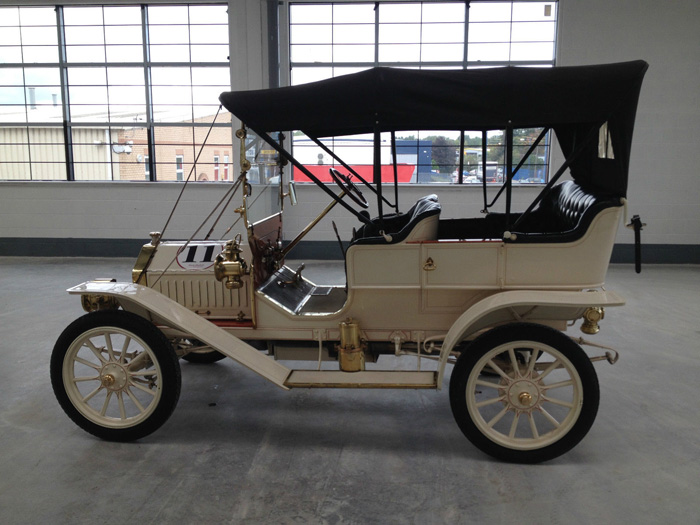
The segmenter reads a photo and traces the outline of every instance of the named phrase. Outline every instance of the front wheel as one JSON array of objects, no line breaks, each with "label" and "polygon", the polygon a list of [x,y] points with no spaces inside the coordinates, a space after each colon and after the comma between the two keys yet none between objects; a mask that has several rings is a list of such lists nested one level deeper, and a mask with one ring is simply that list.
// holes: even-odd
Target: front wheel
[{"label": "front wheel", "polygon": [[470,441],[485,453],[502,460],[523,463],[535,463],[550,460],[563,454],[577,445],[590,429],[596,416],[599,402],[599,385],[593,365],[580,346],[559,331],[545,326],[526,323],[516,323],[495,328],[474,340],[461,354],[453,370],[450,385],[450,399],[452,411],[461,430]]},{"label": "front wheel", "polygon": [[172,413],[178,401],[181,385],[180,369],[176,354],[161,331],[148,321],[132,313],[115,310],[103,310],[88,314],[78,319],[66,328],[57,341],[51,357],[51,381],[57,400],[66,413],[79,427],[100,438],[113,441],[131,441],[144,437],[162,426]]}]

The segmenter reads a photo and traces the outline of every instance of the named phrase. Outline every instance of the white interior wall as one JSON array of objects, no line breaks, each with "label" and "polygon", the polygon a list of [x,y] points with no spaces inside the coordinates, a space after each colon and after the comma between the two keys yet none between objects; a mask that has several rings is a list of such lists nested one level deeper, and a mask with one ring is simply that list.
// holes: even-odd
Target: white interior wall
[{"label": "white interior wall", "polygon": [[[669,3],[647,0],[560,0],[558,65],[577,65],[643,59],[651,63],[640,100],[632,154],[629,197],[631,213],[639,213],[647,224],[643,236],[644,243],[652,244],[700,245],[700,207],[694,169],[700,164],[700,70],[697,66],[700,56],[700,3],[696,0],[679,0]],[[145,239],[149,231],[162,227],[180,188],[178,184],[109,182],[92,183],[42,182],[1,182],[0,187],[0,238],[102,238]],[[233,88],[249,89],[265,85],[268,77],[263,29],[266,25],[266,0],[239,0],[230,2]],[[482,201],[481,188],[442,186],[415,186],[402,191],[402,210],[407,209],[416,198],[429,193],[438,193],[444,209],[443,217],[478,216]],[[221,196],[224,185],[216,183],[197,183],[189,188],[175,224],[166,236],[187,237]],[[291,238],[327,204],[328,197],[316,188],[299,185],[299,206],[286,209],[285,238]],[[335,220],[342,235],[346,238],[357,220],[338,206],[306,240],[334,240],[331,220]],[[517,188],[514,195],[515,206],[524,205],[534,192],[534,188]],[[622,227],[617,242],[627,244],[633,243],[632,233]],[[228,222],[233,220],[233,212],[228,212]]]},{"label": "white interior wall", "polygon": [[[642,234],[644,243],[692,245],[700,245],[700,208],[697,170],[700,163],[700,69],[700,5],[699,0],[676,0],[672,2],[657,2],[653,0],[561,0],[558,65],[577,65],[643,59],[650,64],[641,92],[632,149],[628,197],[631,213],[639,214],[647,224]],[[617,238],[617,243],[633,243],[633,233],[623,227]]]}]

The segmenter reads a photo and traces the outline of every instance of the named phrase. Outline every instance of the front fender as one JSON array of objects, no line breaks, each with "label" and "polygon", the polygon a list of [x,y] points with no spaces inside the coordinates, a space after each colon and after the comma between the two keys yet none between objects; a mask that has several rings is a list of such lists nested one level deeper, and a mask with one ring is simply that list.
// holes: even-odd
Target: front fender
[{"label": "front fender", "polygon": [[500,292],[479,301],[464,312],[453,324],[446,335],[441,350],[438,374],[438,388],[441,388],[446,363],[455,346],[468,337],[485,328],[510,321],[547,320],[571,320],[579,318],[586,308],[598,306],[622,306],[626,301],[616,293],[608,291],[541,291],[517,290]]},{"label": "front fender", "polygon": [[82,295],[93,295],[113,297],[121,304],[123,308],[157,323],[162,323],[187,333],[257,373],[286,390],[285,382],[291,372],[288,368],[263,355],[259,351],[233,335],[167,297],[147,287],[131,283],[93,281],[81,284],[68,290],[69,294]]}]

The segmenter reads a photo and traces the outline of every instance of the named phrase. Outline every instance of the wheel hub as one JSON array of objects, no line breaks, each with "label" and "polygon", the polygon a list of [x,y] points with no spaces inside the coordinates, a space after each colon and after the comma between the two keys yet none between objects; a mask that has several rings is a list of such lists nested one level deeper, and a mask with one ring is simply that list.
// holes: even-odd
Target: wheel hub
[{"label": "wheel hub", "polygon": [[509,387],[507,393],[507,399],[510,406],[517,410],[528,411],[538,407],[540,400],[540,392],[538,387],[534,382],[527,380],[519,380],[513,382]]},{"label": "wheel hub", "polygon": [[103,386],[109,390],[114,391],[122,390],[126,386],[128,377],[124,368],[116,363],[109,363],[103,367],[100,375],[100,379]]}]

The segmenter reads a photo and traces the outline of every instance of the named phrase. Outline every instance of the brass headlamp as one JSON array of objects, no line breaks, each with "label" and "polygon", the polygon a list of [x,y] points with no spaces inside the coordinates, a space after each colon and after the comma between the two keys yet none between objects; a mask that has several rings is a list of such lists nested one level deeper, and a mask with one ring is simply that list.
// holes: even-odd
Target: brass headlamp
[{"label": "brass headlamp", "polygon": [[215,278],[219,281],[224,282],[227,289],[239,289],[243,287],[242,277],[249,274],[246,262],[241,258],[240,239],[240,235],[236,238],[227,242],[222,252],[216,257],[214,266]]}]

